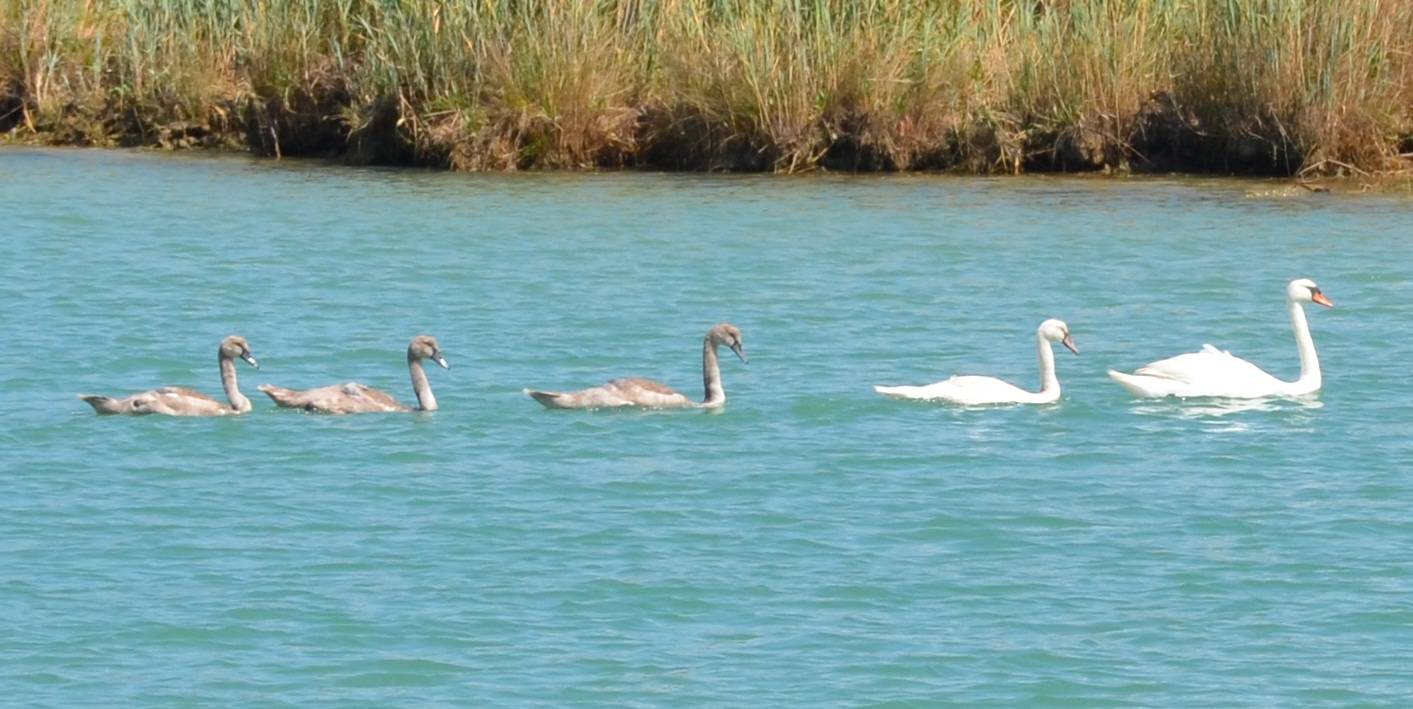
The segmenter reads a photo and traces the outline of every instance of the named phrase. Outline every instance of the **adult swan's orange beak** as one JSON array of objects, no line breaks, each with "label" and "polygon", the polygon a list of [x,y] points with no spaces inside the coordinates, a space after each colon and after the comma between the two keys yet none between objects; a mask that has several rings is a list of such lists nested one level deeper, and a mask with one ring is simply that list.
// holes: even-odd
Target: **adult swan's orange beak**
[{"label": "adult swan's orange beak", "polygon": [[1334,306],[1333,302],[1319,290],[1317,288],[1312,294],[1311,299],[1313,302],[1328,308],[1333,308]]}]

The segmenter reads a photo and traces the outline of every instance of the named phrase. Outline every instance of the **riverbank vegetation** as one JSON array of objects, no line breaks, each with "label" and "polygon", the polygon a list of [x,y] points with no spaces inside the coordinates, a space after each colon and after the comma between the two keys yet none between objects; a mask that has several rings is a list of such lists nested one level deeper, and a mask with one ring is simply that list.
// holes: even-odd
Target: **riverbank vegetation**
[{"label": "riverbank vegetation", "polygon": [[0,131],[18,140],[71,144],[239,147],[265,154],[336,156],[358,163],[421,164],[472,170],[620,167],[782,171],[942,169],[975,172],[1103,169],[1271,174],[1326,174],[1401,171],[1413,164],[1413,6],[1408,0],[433,0],[0,0]]}]

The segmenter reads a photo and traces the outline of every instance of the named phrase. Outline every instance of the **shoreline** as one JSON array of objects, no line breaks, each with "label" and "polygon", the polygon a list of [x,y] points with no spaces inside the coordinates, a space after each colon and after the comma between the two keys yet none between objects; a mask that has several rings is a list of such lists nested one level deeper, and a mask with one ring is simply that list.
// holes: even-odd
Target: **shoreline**
[{"label": "shoreline", "polygon": [[[979,176],[1054,174],[1075,175],[1176,175],[1202,177],[1289,178],[1297,184],[1346,179],[1380,183],[1413,179],[1413,152],[1394,154],[1379,168],[1366,169],[1334,159],[1311,163],[1293,158],[1291,145],[1278,146],[1250,136],[1239,142],[1202,140],[1191,123],[1182,117],[1166,95],[1155,98],[1132,121],[1150,128],[1148,133],[1135,139],[1144,147],[1082,132],[1043,133],[1028,140],[1018,159],[1002,164],[998,145],[983,149],[993,158],[988,164],[967,156],[958,133],[945,144],[925,149],[931,158],[902,165],[860,145],[860,135],[839,135],[809,164],[782,166],[769,159],[775,150],[715,151],[721,155],[685,157],[693,148],[643,136],[645,148],[632,152],[618,148],[607,158],[568,164],[547,163],[458,164],[441,152],[420,153],[394,121],[380,134],[347,134],[341,126],[323,126],[311,133],[293,132],[282,137],[278,130],[258,130],[252,126],[181,120],[124,133],[95,132],[82,126],[93,118],[67,114],[52,128],[31,128],[22,103],[12,104],[9,129],[0,120],[0,146],[148,149],[175,153],[193,151],[324,160],[335,164],[476,172],[564,172],[647,171],[684,173],[787,174],[945,174]],[[294,115],[285,120],[298,126],[318,117]],[[1413,149],[1413,137],[1403,140],[1397,149]],[[216,112],[228,116],[233,112],[228,106]],[[644,133],[651,127],[645,123],[638,132]]]},{"label": "shoreline", "polygon": [[881,178],[1010,179],[1045,178],[1111,181],[1164,179],[1233,181],[1252,184],[1246,197],[1283,199],[1334,194],[1413,192],[1413,172],[1360,175],[1320,175],[1305,177],[1283,175],[1241,174],[1209,172],[1043,171],[1013,173],[970,173],[956,170],[850,171],[819,169],[789,173],[660,169],[641,165],[604,168],[456,171],[425,165],[354,163],[338,157],[288,155],[277,157],[258,154],[243,147],[213,146],[164,147],[153,145],[78,145],[15,140],[0,134],[0,158],[6,150],[33,151],[112,151],[150,157],[179,157],[242,158],[274,164],[284,161],[334,168],[371,168],[394,171],[406,170],[472,175],[569,176],[624,175],[704,176],[743,177],[761,176],[783,179],[870,177]]}]

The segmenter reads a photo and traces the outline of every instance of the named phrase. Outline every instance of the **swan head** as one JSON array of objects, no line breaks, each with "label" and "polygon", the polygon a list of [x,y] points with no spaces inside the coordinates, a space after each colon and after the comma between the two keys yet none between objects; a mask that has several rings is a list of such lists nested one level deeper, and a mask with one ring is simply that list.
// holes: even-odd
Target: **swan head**
[{"label": "swan head", "polygon": [[1076,346],[1066,323],[1057,319],[1048,319],[1041,324],[1037,332],[1044,339],[1051,342],[1059,342],[1073,353],[1078,355],[1078,350]]},{"label": "swan head", "polygon": [[219,348],[219,355],[225,359],[241,359],[254,368],[259,369],[259,364],[252,354],[247,340],[240,336],[232,335],[223,339]]},{"label": "swan head", "polygon": [[1309,279],[1297,279],[1290,282],[1287,289],[1287,297],[1289,301],[1300,303],[1315,303],[1331,309],[1334,304],[1329,298],[1325,296],[1315,282]]},{"label": "swan head", "polygon": [[749,362],[744,352],[744,345],[740,329],[729,323],[723,322],[713,327],[707,334],[707,339],[713,344],[726,346],[732,350],[744,364]]},{"label": "swan head", "polygon": [[444,369],[449,369],[449,364],[443,354],[438,342],[435,337],[428,335],[418,335],[411,340],[408,349],[408,360],[415,360],[430,359]]}]

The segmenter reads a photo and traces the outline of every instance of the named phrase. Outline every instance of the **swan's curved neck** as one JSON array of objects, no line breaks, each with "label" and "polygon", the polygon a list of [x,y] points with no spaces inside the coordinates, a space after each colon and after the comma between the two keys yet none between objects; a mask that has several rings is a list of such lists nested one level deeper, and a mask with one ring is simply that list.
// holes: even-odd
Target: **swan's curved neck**
[{"label": "swan's curved neck", "polygon": [[409,352],[408,361],[411,381],[419,405],[419,409],[423,411],[434,411],[438,409],[438,404],[430,386],[428,379],[420,359]]},{"label": "swan's curved neck", "polygon": [[1037,352],[1040,365],[1041,387],[1040,394],[1059,393],[1060,386],[1057,376],[1053,349],[1050,342],[1037,332]]},{"label": "swan's curved neck", "polygon": [[1302,385],[1302,389],[1317,390],[1322,386],[1322,375],[1316,350],[1310,330],[1304,308],[1299,302],[1289,301],[1288,306],[1299,354],[1301,371],[1297,383]]},{"label": "swan's curved neck", "polygon": [[725,403],[726,397],[722,383],[717,354],[717,345],[710,336],[704,340],[703,351],[703,373],[705,396],[702,406],[719,406]]},{"label": "swan's curved neck", "polygon": [[224,391],[233,409],[239,412],[249,412],[252,408],[251,402],[239,390],[236,368],[232,359],[221,353],[218,357],[221,379]]}]

